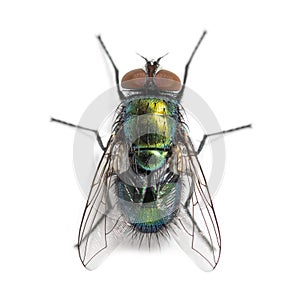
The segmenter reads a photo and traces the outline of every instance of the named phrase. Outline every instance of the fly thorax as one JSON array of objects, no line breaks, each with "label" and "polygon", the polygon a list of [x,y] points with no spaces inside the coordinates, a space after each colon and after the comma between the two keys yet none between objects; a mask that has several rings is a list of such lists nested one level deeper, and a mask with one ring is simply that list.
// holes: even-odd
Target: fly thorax
[{"label": "fly thorax", "polygon": [[177,106],[173,101],[169,101],[153,98],[132,100],[127,106],[124,123],[124,130],[126,139],[130,149],[129,157],[131,158],[132,166],[138,172],[147,172],[156,170],[162,167],[167,161],[170,155],[170,150],[172,145],[177,124]]}]

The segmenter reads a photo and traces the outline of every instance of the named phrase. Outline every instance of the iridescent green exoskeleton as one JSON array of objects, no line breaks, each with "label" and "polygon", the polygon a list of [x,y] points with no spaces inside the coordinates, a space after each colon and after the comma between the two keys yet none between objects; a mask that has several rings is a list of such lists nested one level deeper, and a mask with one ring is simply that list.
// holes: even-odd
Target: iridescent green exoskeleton
[{"label": "iridescent green exoskeleton", "polygon": [[[185,67],[184,79],[182,83],[176,74],[160,68],[160,58],[151,62],[145,58],[146,64],[144,69],[136,69],[126,73],[119,85],[119,73],[100,36],[99,40],[114,67],[117,89],[120,99],[120,103],[108,143],[105,147],[97,131],[54,119],[53,120],[85,130],[89,130],[95,133],[99,144],[104,152],[95,174],[80,227],[78,246],[80,258],[85,267],[93,270],[120,242],[129,238],[139,238],[140,245],[145,239],[149,243],[172,236],[181,247],[196,263],[199,267],[206,271],[213,270],[218,263],[221,247],[220,233],[213,205],[205,178],[197,156],[200,152],[208,135],[204,135],[203,139],[198,148],[194,148],[183,119],[181,103],[190,63],[206,32],[204,32]],[[250,127],[246,125],[229,131]],[[229,132],[225,131],[211,134],[212,135]]]}]

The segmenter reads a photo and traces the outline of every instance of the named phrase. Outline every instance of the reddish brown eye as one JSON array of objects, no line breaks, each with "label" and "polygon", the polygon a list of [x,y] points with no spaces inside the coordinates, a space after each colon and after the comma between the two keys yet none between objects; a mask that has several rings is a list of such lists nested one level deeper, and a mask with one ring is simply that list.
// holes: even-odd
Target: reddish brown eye
[{"label": "reddish brown eye", "polygon": [[157,72],[155,78],[158,79],[156,82],[157,87],[162,90],[175,91],[179,91],[181,88],[181,83],[179,77],[175,74],[167,70],[161,70]]},{"label": "reddish brown eye", "polygon": [[138,89],[143,87],[145,83],[146,77],[146,72],[142,69],[136,69],[130,71],[124,75],[121,81],[121,84],[123,88],[132,89]]}]

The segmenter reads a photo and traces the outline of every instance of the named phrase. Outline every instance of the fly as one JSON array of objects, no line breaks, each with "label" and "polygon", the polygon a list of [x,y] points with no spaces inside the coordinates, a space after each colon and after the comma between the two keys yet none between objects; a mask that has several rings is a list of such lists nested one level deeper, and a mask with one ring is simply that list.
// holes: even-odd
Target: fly
[{"label": "fly", "polygon": [[116,246],[129,236],[133,238],[138,237],[141,241],[154,239],[159,242],[160,238],[172,236],[181,247],[201,269],[208,271],[213,270],[219,261],[221,249],[221,240],[219,227],[207,183],[198,158],[208,137],[252,127],[251,124],[224,131],[204,135],[198,147],[194,147],[189,136],[182,112],[181,102],[184,92],[190,64],[206,33],[204,30],[186,65],[182,84],[178,76],[170,71],[159,68],[162,57],[152,61],[142,56],[145,61],[145,67],[132,70],[125,74],[119,85],[119,72],[110,54],[106,48],[100,36],[98,38],[114,69],[116,86],[120,101],[115,120],[108,143],[104,145],[98,131],[52,118],[53,121],[94,133],[103,153],[94,176],[81,222],[77,245],[81,261],[86,268],[94,270],[108,254],[114,250]]}]

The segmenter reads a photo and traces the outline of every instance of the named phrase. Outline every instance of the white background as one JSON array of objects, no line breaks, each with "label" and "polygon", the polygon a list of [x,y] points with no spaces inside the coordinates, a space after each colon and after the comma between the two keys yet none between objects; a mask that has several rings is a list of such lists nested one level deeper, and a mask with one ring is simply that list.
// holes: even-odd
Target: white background
[{"label": "white background", "polygon": [[[0,167],[1,177],[0,225],[1,235],[1,299],[11,299],[233,299],[299,299],[299,255],[300,251],[299,192],[299,116],[300,32],[299,9],[297,1],[155,1],[2,1],[0,5],[0,51],[1,147]],[[173,244],[159,252],[152,253],[118,249],[94,272],[86,271],[80,264],[74,245],[85,200],[80,193],[73,171],[72,158],[73,130],[49,122],[50,115],[76,123],[88,104],[113,84],[111,69],[99,47],[95,36],[100,32],[122,74],[131,69],[141,67],[144,63],[135,53],[154,58],[170,52],[163,62],[164,67],[182,76],[184,65],[204,28],[208,33],[191,66],[188,84],[210,104],[224,129],[253,122],[253,129],[226,136],[227,156],[225,178],[214,201],[222,233],[223,247],[220,263],[215,271],[207,274],[199,270],[185,254]]]}]

